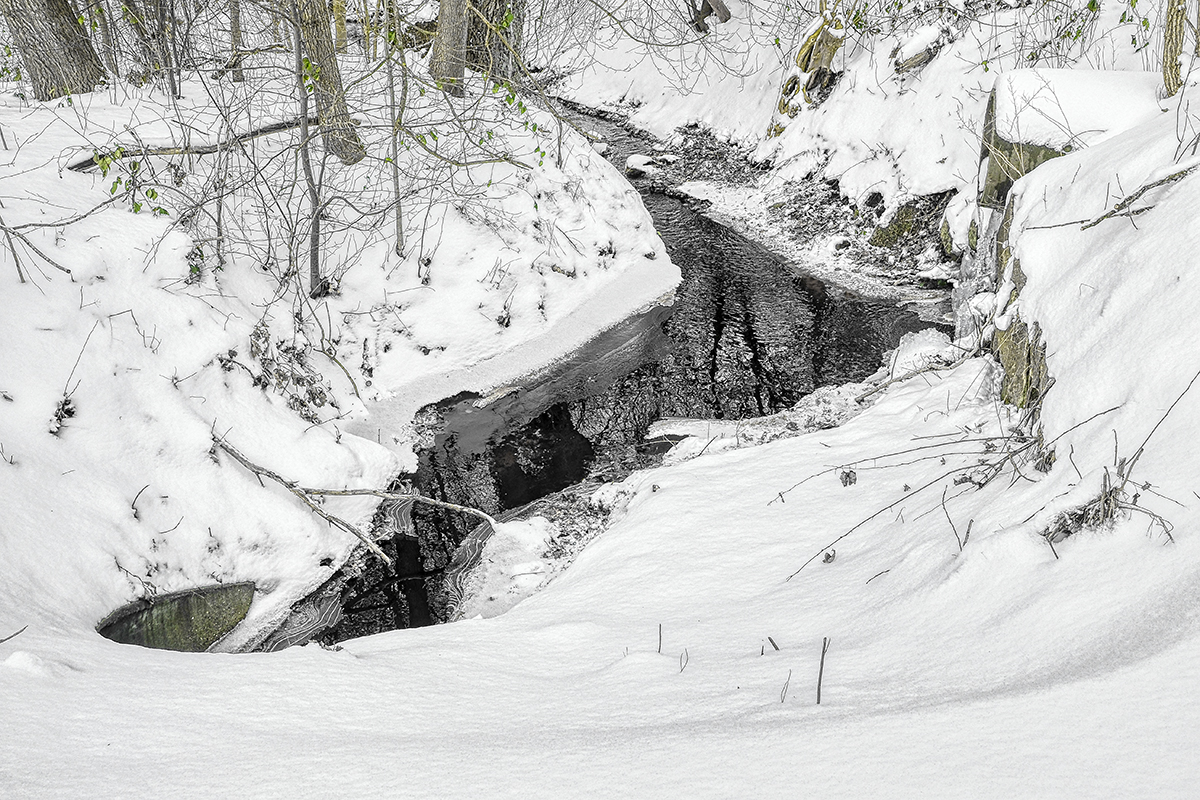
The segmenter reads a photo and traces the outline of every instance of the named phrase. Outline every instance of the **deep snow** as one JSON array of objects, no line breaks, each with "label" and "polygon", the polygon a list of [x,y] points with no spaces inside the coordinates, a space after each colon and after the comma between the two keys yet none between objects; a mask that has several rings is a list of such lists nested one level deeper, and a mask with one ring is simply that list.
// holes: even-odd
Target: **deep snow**
[{"label": "deep snow", "polygon": [[[515,216],[507,251],[526,268],[491,286],[499,233],[448,210],[432,291],[420,289],[416,258],[393,265],[375,240],[326,306],[340,333],[311,331],[309,366],[341,407],[316,426],[289,409],[287,393],[253,387],[249,371],[215,358],[247,343],[277,287],[246,259],[187,284],[189,239],[166,221],[117,206],[71,226],[33,229],[32,241],[74,272],[74,282],[22,250],[30,283],[23,284],[3,247],[0,328],[0,638],[29,626],[0,647],[0,792],[13,797],[241,794],[259,796],[563,797],[620,796],[1191,797],[1200,774],[1191,738],[1199,720],[1200,619],[1200,465],[1193,445],[1199,401],[1194,261],[1200,181],[1191,171],[1144,194],[1127,215],[1082,228],[1139,188],[1191,167],[1189,88],[1160,114],[1126,121],[1016,183],[1012,239],[1027,282],[1011,307],[1007,281],[974,303],[1002,327],[1017,316],[1040,323],[1054,380],[1040,422],[1057,458],[1045,474],[1012,453],[1028,444],[1020,410],[1000,405],[993,360],[911,338],[877,382],[942,359],[958,365],[895,382],[857,406],[849,388],[810,400],[788,423],[760,422],[753,443],[702,422],[666,423],[691,433],[667,465],[599,491],[613,522],[557,579],[501,616],[350,641],[339,652],[308,646],[271,654],[179,654],[116,645],[93,633],[95,621],[151,584],[164,591],[211,579],[259,582],[251,623],[265,624],[345,558],[354,540],[318,523],[287,494],[208,454],[214,429],[256,459],[310,485],[380,486],[412,456],[406,416],[425,400],[503,385],[669,290],[675,276],[632,189],[579,138],[561,173],[549,163],[531,172],[534,191],[503,180],[492,199]],[[891,208],[908,193],[960,189],[947,218],[960,248],[975,217],[978,134],[990,82],[1025,58],[1010,9],[968,24],[918,76],[887,75],[885,54],[931,42],[927,19],[844,52],[845,78],[818,110],[804,110],[778,138],[765,138],[789,56],[742,24],[746,5],[730,2],[736,22],[715,28],[761,67],[745,82],[703,70],[702,91],[678,100],[667,80],[618,48],[575,89],[596,101],[641,100],[633,120],[662,133],[696,120],[778,159],[767,193],[823,162],[852,197],[878,185]],[[26,107],[4,94],[0,126],[22,148],[0,159],[5,225],[64,218],[106,198],[107,182],[58,170],[65,149],[107,143],[131,118],[124,98],[89,97],[84,132],[71,107]],[[579,252],[575,279],[535,264],[549,249],[533,221],[573,219],[573,240],[602,245],[615,221],[624,251],[606,270]],[[1115,522],[1051,544],[1040,535],[1095,497],[1142,446]],[[1103,5],[1095,37],[1051,66],[1144,67],[1117,21],[1121,6]],[[394,335],[370,378],[358,366],[365,341]],[[330,507],[362,524],[374,506],[345,499]],[[323,349],[327,344],[365,390],[361,402]],[[289,330],[290,300],[270,320],[272,344]],[[543,533],[533,521],[505,530],[523,546]],[[135,121],[155,118],[162,97],[140,96]],[[822,641],[829,637],[820,706],[814,704]],[[529,154],[535,141],[515,124],[510,147]],[[507,297],[516,298],[510,328],[495,323]],[[51,434],[64,392],[74,410]],[[388,331],[396,313],[413,335]]]}]

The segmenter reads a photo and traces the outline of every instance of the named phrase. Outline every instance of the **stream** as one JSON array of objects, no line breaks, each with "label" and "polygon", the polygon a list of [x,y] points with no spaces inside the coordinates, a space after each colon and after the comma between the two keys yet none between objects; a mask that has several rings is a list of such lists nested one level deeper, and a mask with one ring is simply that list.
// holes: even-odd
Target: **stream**
[{"label": "stream", "polygon": [[[860,297],[794,271],[784,260],[707,217],[688,202],[663,193],[644,180],[634,180],[669,253],[684,275],[673,306],[655,308],[604,332],[572,354],[499,397],[458,396],[424,408],[416,420],[431,444],[420,453],[419,471],[400,482],[428,496],[510,518],[514,511],[574,485],[619,480],[634,470],[657,464],[674,440],[646,440],[651,422],[670,417],[741,419],[785,410],[819,387],[861,380],[877,370],[885,352],[895,347],[903,335],[931,325],[891,303]],[[383,546],[398,561],[394,572],[372,559],[341,580],[342,619],[319,638],[328,643],[387,630],[433,624],[447,619],[446,566],[478,521],[459,514],[418,506]],[[590,116],[585,122],[611,145],[607,155],[619,168],[631,152],[650,152],[650,142],[608,121]]]}]

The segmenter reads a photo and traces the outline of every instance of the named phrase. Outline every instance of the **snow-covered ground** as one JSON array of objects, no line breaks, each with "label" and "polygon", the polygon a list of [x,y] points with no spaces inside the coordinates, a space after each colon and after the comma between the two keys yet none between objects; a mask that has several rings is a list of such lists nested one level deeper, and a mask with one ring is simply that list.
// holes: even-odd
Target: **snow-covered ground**
[{"label": "snow-covered ground", "polygon": [[[453,797],[794,796],[798,784],[821,796],[1186,796],[1197,773],[1189,735],[1197,715],[1197,541],[1179,524],[1171,547],[1137,520],[1059,543],[1059,560],[1023,519],[1046,499],[1041,483],[1008,488],[1010,469],[984,489],[954,487],[952,477],[998,455],[982,438],[999,434],[992,364],[976,359],[947,374],[891,388],[877,404],[840,428],[698,459],[629,479],[624,516],[555,583],[501,617],[370,637],[333,652],[310,646],[272,654],[229,656],[146,651],[36,625],[9,644],[3,665],[6,733],[0,751],[7,785],[25,796],[123,796],[133,789],[183,796],[229,792],[266,796],[388,795]],[[880,508],[880,514],[788,581],[800,564]],[[815,702],[823,638],[829,638],[819,707]],[[857,482],[843,487],[838,469],[855,469]]]},{"label": "snow-covered ground", "polygon": [[[261,625],[330,573],[355,542],[315,521],[293,498],[210,451],[214,431],[265,465],[312,486],[382,486],[410,455],[404,417],[423,402],[465,389],[485,391],[547,361],[670,288],[675,276],[635,195],[580,139],[563,167],[505,171],[491,200],[514,221],[500,233],[441,207],[446,232],[427,286],[421,283],[416,254],[392,265],[384,239],[368,242],[303,342],[281,339],[296,293],[270,315],[279,282],[244,254],[188,283],[190,239],[164,219],[117,205],[75,224],[24,229],[34,245],[73,273],[71,279],[18,243],[27,283],[0,246],[0,446],[0,638],[25,628],[0,646],[0,794],[17,797],[213,796],[609,797],[882,796],[921,797],[1190,797],[1200,774],[1191,738],[1200,720],[1200,459],[1194,446],[1200,402],[1197,316],[1200,189],[1187,88],[1151,117],[1042,166],[1014,186],[1013,247],[1027,281],[1010,304],[1011,277],[973,304],[1002,328],[1017,316],[1042,328],[1053,385],[1043,401],[1040,445],[1022,411],[998,402],[999,368],[987,355],[961,360],[932,339],[909,340],[887,373],[898,378],[940,356],[957,364],[893,383],[855,405],[859,390],[813,399],[792,418],[757,424],[752,437],[695,423],[671,423],[686,439],[669,465],[600,490],[613,522],[555,581],[502,616],[267,654],[183,654],[116,645],[93,632],[97,619],[151,585],[163,591],[212,580],[254,580],[261,586],[250,619]],[[718,129],[740,114],[729,97],[745,97],[745,119],[724,133],[775,152],[780,187],[820,145],[849,193],[880,184],[890,207],[906,193],[961,189],[949,221],[961,247],[970,219],[988,221],[973,205],[985,87],[1026,53],[1018,48],[992,61],[967,27],[932,63],[870,107],[868,81],[843,80],[810,121],[803,110],[779,138],[762,140],[790,54],[782,53],[736,95],[731,84],[673,103],[653,71],[590,73],[595,98],[606,100],[607,84],[646,85],[637,120],[666,133],[695,117]],[[66,148],[104,146],[130,122],[127,104],[91,97],[84,131],[72,107],[26,107],[4,94],[0,123],[12,149],[0,158],[4,225],[61,220],[105,200],[111,180],[59,170]],[[282,342],[307,353],[305,379],[254,386],[265,366],[247,357],[252,332],[266,318],[274,354]],[[1105,4],[1096,23],[1105,33],[1072,64],[1133,67],[1114,8]],[[918,29],[880,36],[847,56],[846,75],[890,64],[883,56],[937,40]],[[299,404],[317,424],[288,407],[297,386],[328,391],[339,408]],[[374,506],[347,499],[330,507],[361,524]],[[555,222],[586,247],[554,246],[543,230]],[[528,155],[538,143],[514,124],[510,147]],[[489,284],[498,253],[523,267]],[[536,523],[510,523],[514,542],[541,536]],[[906,148],[852,167],[865,148]],[[1104,504],[1116,513],[1093,527],[1078,523]],[[162,100],[145,96],[133,107],[148,120]],[[1122,213],[1084,227],[1145,187]],[[916,109],[929,111],[919,125],[891,124]],[[548,252],[562,270],[536,268]]]},{"label": "snow-covered ground", "polygon": [[[596,333],[670,294],[679,278],[635,190],[577,134],[566,132],[562,168],[536,154],[547,140],[498,97],[483,102],[484,123],[517,162],[478,165],[464,177],[476,196],[459,201],[452,188],[411,180],[405,258],[395,256],[379,215],[330,240],[322,263],[338,287],[338,294],[315,301],[307,298],[307,259],[288,254],[287,224],[305,213],[295,159],[280,158],[294,133],[254,140],[266,184],[232,178],[227,204],[223,267],[215,256],[211,222],[184,223],[186,197],[219,170],[212,157],[197,158],[180,192],[146,196],[149,166],[141,169],[139,194],[124,198],[115,180],[130,180],[128,161],[115,163],[106,174],[74,172],[63,166],[112,147],[177,143],[174,128],[195,131],[193,145],[227,137],[206,86],[194,81],[173,110],[159,93],[122,87],[68,102],[28,105],[9,93],[0,100],[0,123],[10,149],[0,157],[4,223],[15,230],[0,276],[7,307],[0,319],[0,437],[5,531],[39,533],[3,536],[5,570],[0,615],[20,627],[43,616],[86,635],[109,611],[135,597],[221,581],[254,580],[259,589],[245,636],[271,623],[343,563],[356,543],[212,449],[220,436],[256,463],[310,487],[384,489],[398,470],[415,468],[412,414],[423,405],[465,391],[486,392],[569,352]],[[353,194],[356,184],[385,185],[387,139],[363,125],[378,157],[333,175],[352,203],[380,205],[381,190]],[[371,519],[377,500],[333,497],[329,510],[362,527]],[[265,120],[288,119],[286,86],[252,97]],[[342,209],[329,212],[335,234]],[[261,198],[286,186],[277,201]]]}]

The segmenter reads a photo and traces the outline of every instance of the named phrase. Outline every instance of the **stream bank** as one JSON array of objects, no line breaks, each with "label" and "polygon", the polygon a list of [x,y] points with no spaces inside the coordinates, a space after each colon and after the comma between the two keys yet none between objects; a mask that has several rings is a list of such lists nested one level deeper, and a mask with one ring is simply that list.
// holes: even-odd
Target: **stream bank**
[{"label": "stream bank", "polygon": [[[424,440],[417,472],[401,479],[427,496],[483,510],[502,519],[539,514],[559,522],[547,546],[569,556],[603,527],[606,510],[586,502],[599,484],[620,480],[635,470],[656,465],[678,437],[645,438],[654,421],[671,418],[734,420],[764,416],[790,408],[817,389],[858,381],[875,372],[903,335],[930,327],[929,322],[889,301],[862,297],[797,271],[793,264],[704,215],[701,204],[667,191],[660,172],[634,181],[682,278],[673,306],[654,308],[599,335],[568,358],[490,396],[462,395],[423,408],[415,420]],[[366,559],[349,566],[327,586],[326,596],[337,590],[345,615],[320,637],[327,643],[387,630],[446,621],[453,616],[464,570],[480,557],[484,538],[469,537],[477,522],[454,512],[416,507],[409,524],[394,525],[382,545],[397,561],[396,571]],[[654,145],[608,120],[589,118],[608,145],[606,156],[620,168],[631,153]]]}]

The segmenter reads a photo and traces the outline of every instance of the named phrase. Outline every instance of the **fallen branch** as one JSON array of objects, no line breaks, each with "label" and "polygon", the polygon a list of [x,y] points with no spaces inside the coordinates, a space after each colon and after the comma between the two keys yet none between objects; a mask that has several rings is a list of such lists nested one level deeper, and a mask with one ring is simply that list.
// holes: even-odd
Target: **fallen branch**
[{"label": "fallen branch", "polygon": [[436,507],[460,512],[479,518],[494,526],[498,524],[495,518],[485,512],[469,507],[455,504],[420,495],[401,493],[394,493],[371,489],[357,489],[331,490],[311,488],[302,488],[301,491],[314,495],[323,496],[373,496],[385,500],[400,501],[409,500]]},{"label": "fallen branch", "polygon": [[[88,172],[99,167],[101,161],[113,161],[130,158],[142,158],[151,156],[203,155],[212,154],[259,137],[287,131],[301,126],[306,121],[297,118],[273,123],[212,144],[183,147],[175,146],[131,148],[121,147],[102,153],[97,152],[92,155],[68,165],[67,170],[78,172]],[[319,125],[317,117],[309,117],[307,123],[313,125]]]},{"label": "fallen branch", "polygon": [[390,567],[394,566],[393,560],[373,541],[355,526],[348,522],[327,512],[319,506],[305,489],[301,488],[293,481],[288,480],[268,469],[255,464],[222,439],[214,437],[214,446],[224,451],[256,476],[269,478],[285,488],[303,502],[307,507],[334,527],[352,534]]},{"label": "fallen branch", "polygon": [[[68,275],[72,274],[69,269],[61,265],[47,255],[29,240],[29,238],[16,227],[9,227],[0,223],[0,227],[3,231],[14,256],[16,259],[16,249],[13,245],[12,237],[15,236],[24,244],[49,265]],[[18,273],[20,273],[20,266],[18,263]]]},{"label": "fallen branch", "polygon": [[213,435],[214,446],[224,451],[249,471],[260,477],[266,477],[278,483],[303,502],[309,509],[335,527],[353,535],[390,567],[394,566],[393,560],[373,541],[356,526],[328,512],[319,505],[317,498],[328,496],[371,496],[384,500],[400,502],[417,502],[436,507],[459,512],[480,518],[494,527],[498,524],[492,516],[476,509],[414,494],[388,492],[372,489],[325,489],[305,487],[251,461],[223,439]]},{"label": "fallen branch", "polygon": [[1119,202],[1109,211],[1093,220],[1082,225],[1080,230],[1085,230],[1095,226],[1108,219],[1118,216],[1134,216],[1149,210],[1149,208],[1126,212],[1131,205],[1151,189],[1177,182],[1195,171],[1200,165],[1195,165],[1178,171],[1158,180],[1145,185]]},{"label": "fallen branch", "polygon": [[896,383],[902,382],[927,372],[949,370],[957,367],[976,355],[977,351],[972,351],[967,353],[951,364],[931,364],[890,379],[855,397],[855,402],[860,403],[869,397]]}]

